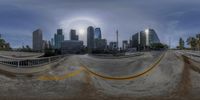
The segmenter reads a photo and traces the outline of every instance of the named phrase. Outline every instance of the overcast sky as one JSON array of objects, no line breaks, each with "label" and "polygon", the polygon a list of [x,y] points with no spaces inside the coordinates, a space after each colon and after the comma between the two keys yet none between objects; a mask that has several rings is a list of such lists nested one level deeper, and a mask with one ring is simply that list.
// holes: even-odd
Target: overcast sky
[{"label": "overcast sky", "polygon": [[[78,30],[85,29],[90,25],[101,28],[103,38],[105,38],[109,41],[115,41],[115,32],[118,28],[119,32],[120,40],[128,40],[132,34],[138,32],[147,28],[154,28],[162,42],[168,44],[170,38],[173,48],[177,45],[179,37],[183,37],[185,39],[189,36],[193,36],[199,32],[200,28],[200,0],[0,0],[0,32],[7,41],[10,42],[12,47],[19,47],[23,44],[32,46],[32,32],[38,28],[42,29],[43,33],[44,39],[49,40],[51,39],[58,28],[63,28],[65,33],[65,39],[69,39],[69,31],[72,27]],[[80,39],[86,41],[86,35],[80,35]]]}]

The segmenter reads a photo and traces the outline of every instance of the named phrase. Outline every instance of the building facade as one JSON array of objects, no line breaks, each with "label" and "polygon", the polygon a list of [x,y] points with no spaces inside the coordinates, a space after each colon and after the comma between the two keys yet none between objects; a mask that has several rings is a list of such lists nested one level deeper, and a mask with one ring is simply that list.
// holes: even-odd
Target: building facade
[{"label": "building facade", "polygon": [[55,44],[54,42],[54,48],[56,49],[60,49],[61,47],[61,43],[64,41],[64,37],[62,29],[57,29],[57,32],[54,36],[54,40]]},{"label": "building facade", "polygon": [[64,54],[77,54],[82,53],[84,46],[83,45],[83,41],[73,40],[66,40],[62,42],[61,47],[61,53]]},{"label": "building facade", "polygon": [[47,40],[43,40],[43,50],[50,48],[49,47],[48,41]]},{"label": "building facade", "polygon": [[146,31],[150,33],[148,33],[149,37],[148,35],[149,39],[148,38],[149,42],[148,44],[150,45],[154,43],[160,43],[160,40],[157,34],[154,29],[147,29],[150,31]]},{"label": "building facade", "polygon": [[109,45],[109,50],[117,50],[118,49],[117,46],[117,42],[110,42]]},{"label": "building facade", "polygon": [[99,28],[95,28],[95,39],[101,39],[102,37],[101,33],[101,29]]},{"label": "building facade", "polygon": [[76,30],[72,29],[70,31],[70,40],[79,40],[79,36],[77,35],[76,34]]},{"label": "building facade", "polygon": [[33,50],[38,51],[42,51],[43,47],[43,41],[42,30],[40,29],[38,29],[34,31],[32,35],[33,35],[32,44],[33,42],[32,47],[33,45]]},{"label": "building facade", "polygon": [[130,48],[137,48],[137,50],[143,50],[149,47],[150,46],[152,45],[150,44],[159,43],[160,43],[160,41],[158,37],[156,32],[154,31],[156,30],[150,29],[145,29],[147,30],[136,33],[133,35],[132,36],[132,40],[130,44],[131,44]]},{"label": "building facade", "polygon": [[127,40],[123,40],[122,43],[122,49],[125,50],[128,48],[128,41]]},{"label": "building facade", "polygon": [[88,52],[91,53],[93,51],[94,47],[94,28],[91,26],[90,25],[87,29],[87,44]]},{"label": "building facade", "polygon": [[95,39],[95,50],[97,50],[102,51],[106,49],[107,45],[107,40],[105,39]]},{"label": "building facade", "polygon": [[55,42],[54,44],[54,38],[51,38],[51,43],[50,43],[52,48],[53,47],[54,47]]}]

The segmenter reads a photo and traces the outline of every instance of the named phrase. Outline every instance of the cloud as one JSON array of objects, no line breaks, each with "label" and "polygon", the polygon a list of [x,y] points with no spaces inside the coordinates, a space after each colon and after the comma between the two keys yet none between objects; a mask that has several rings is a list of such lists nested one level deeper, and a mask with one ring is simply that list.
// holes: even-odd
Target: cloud
[{"label": "cloud", "polygon": [[[200,1],[198,0],[161,0],[110,0],[47,0],[0,0],[0,22],[1,32],[5,33],[9,33],[10,38],[16,34],[21,37],[28,38],[25,40],[30,41],[26,44],[31,44],[31,36],[30,36],[35,29],[40,28],[43,30],[45,39],[50,39],[56,31],[56,29],[61,27],[60,23],[64,23],[77,18],[78,17],[84,17],[91,18],[88,20],[98,20],[99,26],[102,30],[103,36],[109,40],[107,41],[114,41],[115,39],[114,35],[116,30],[118,29],[120,33],[120,40],[129,39],[131,34],[133,34],[146,28],[154,28],[163,42],[167,44],[171,36],[175,47],[177,41],[180,36],[184,36],[184,38],[191,36],[195,34],[199,31],[200,22],[199,18],[200,16],[199,7]],[[13,39],[8,39],[14,47],[21,46],[20,43],[16,44]],[[71,27],[67,25],[66,32],[69,32],[69,27]]]}]

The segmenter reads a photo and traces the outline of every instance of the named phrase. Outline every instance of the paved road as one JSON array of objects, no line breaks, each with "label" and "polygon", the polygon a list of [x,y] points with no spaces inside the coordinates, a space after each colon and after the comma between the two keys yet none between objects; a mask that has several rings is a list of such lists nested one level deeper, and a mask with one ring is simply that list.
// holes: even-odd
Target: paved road
[{"label": "paved road", "polygon": [[112,80],[104,79],[93,74],[83,69],[82,64],[87,65],[87,68],[91,69],[92,71],[114,77],[127,76],[140,72],[145,69],[151,64],[155,62],[161,56],[162,52],[149,52],[142,56],[129,58],[117,59],[113,60],[92,58],[86,55],[82,56],[78,55],[69,57],[66,61],[63,62],[58,66],[49,71],[39,75],[32,77],[8,77],[1,75],[0,78],[1,82],[0,87],[0,95],[5,98],[12,99],[12,98],[33,99],[75,99],[100,100],[104,99],[108,100],[112,99],[123,100],[142,99],[153,100],[169,99],[173,100],[175,99],[179,100],[181,99],[186,100],[190,98],[199,100],[200,84],[199,86],[200,79],[200,75],[198,71],[192,69],[192,66],[196,66],[196,64],[191,62],[190,60],[178,54],[173,51],[168,51],[161,61],[150,71],[146,74],[140,77],[129,80]]},{"label": "paved road", "polygon": [[[135,62],[139,61],[140,63],[142,59],[144,63],[145,62],[149,61],[144,61],[144,59],[147,59],[147,53],[145,56],[141,56],[140,59],[137,59],[140,57],[135,56],[135,58],[132,57],[128,58],[125,59],[120,57],[121,58],[110,59],[108,62],[107,56],[106,59],[102,59],[102,56],[100,59],[96,59],[96,62],[95,62],[91,59],[95,59],[92,57],[87,55],[81,56],[73,56],[68,58],[71,58],[67,60],[71,62],[66,63],[68,64],[72,62],[74,63],[71,65],[77,65],[78,63],[79,69],[80,70],[75,70],[75,71],[68,74],[66,74],[63,76],[56,76],[52,75],[48,76],[42,76],[38,78],[41,80],[60,80],[66,77],[74,76],[78,74],[82,71],[92,74],[98,77],[100,77],[104,79],[115,80],[127,80],[140,77],[141,76],[147,73],[157,66],[164,56],[165,54],[165,52],[152,52],[153,56],[151,56],[150,55],[149,62],[148,64],[143,63],[145,64],[143,66],[135,64]],[[108,67],[91,67],[87,66],[88,62],[92,62],[95,64],[102,64],[102,66],[106,66]],[[112,75],[113,71],[112,70],[120,69],[118,68],[122,69],[115,74],[117,75]],[[106,69],[110,69],[110,73],[107,74],[103,72]],[[121,65],[118,67],[115,66],[119,64],[113,64],[109,62],[113,62],[119,63],[119,61]],[[125,67],[133,68],[133,70],[129,71],[129,68],[125,69]],[[151,57],[157,60],[153,61],[155,63],[150,62],[152,61]],[[72,69],[76,68],[73,66],[68,67],[71,69]],[[163,54],[158,57],[156,57],[161,53]],[[96,65],[90,64],[88,65],[93,66],[95,66]],[[125,74],[120,74],[125,72],[129,72]],[[104,69],[102,70],[97,70],[99,69]],[[111,65],[113,67],[110,67]],[[110,66],[108,66],[109,64]],[[109,74],[111,75],[108,75]]]},{"label": "paved road", "polygon": [[83,56],[79,57],[80,59],[81,64],[89,69],[90,69],[95,72],[99,72],[103,74],[105,74],[109,76],[127,76],[131,75],[135,73],[139,73],[145,69],[148,69],[149,65],[156,61],[159,56],[162,52],[151,52],[151,54],[147,53],[145,55],[127,58],[117,59],[101,59],[95,58],[88,56]]}]

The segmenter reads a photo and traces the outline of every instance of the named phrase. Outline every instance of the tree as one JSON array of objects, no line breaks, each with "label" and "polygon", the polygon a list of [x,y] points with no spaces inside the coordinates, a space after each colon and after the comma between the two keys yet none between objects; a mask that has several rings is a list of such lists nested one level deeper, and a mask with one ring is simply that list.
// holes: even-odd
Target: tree
[{"label": "tree", "polygon": [[168,48],[168,46],[164,44],[160,43],[154,43],[150,45],[150,49],[155,50],[163,50]]},{"label": "tree", "polygon": [[11,50],[10,44],[8,43],[6,43],[6,41],[4,39],[0,38],[0,50]]},{"label": "tree", "polygon": [[179,49],[184,49],[185,42],[184,41],[181,37],[179,40]]},{"label": "tree", "polygon": [[186,42],[187,42],[188,45],[190,45],[191,49],[195,50],[195,48],[197,45],[197,39],[194,37],[189,37]]},{"label": "tree", "polygon": [[30,45],[26,45],[26,51],[31,52],[32,51],[30,47],[28,46]]},{"label": "tree", "polygon": [[197,47],[199,51],[200,49],[200,33],[196,35],[197,41]]}]

